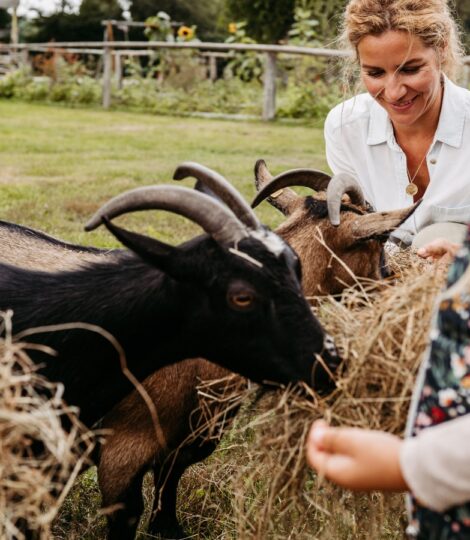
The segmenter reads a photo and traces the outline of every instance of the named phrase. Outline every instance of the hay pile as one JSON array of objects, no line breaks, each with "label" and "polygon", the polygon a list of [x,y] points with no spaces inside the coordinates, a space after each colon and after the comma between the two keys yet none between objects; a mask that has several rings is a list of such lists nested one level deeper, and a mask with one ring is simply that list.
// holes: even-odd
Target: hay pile
[{"label": "hay pile", "polygon": [[330,298],[324,299],[316,309],[325,327],[333,335],[345,361],[345,369],[338,379],[338,390],[323,400],[313,392],[299,389],[267,393],[255,406],[253,401],[237,418],[236,425],[226,437],[211,460],[192,469],[183,480],[182,516],[186,525],[198,538],[291,539],[397,539],[403,537],[404,508],[402,495],[353,494],[318,479],[306,466],[304,455],[305,438],[313,419],[325,418],[333,424],[383,429],[396,434],[403,432],[415,375],[428,340],[429,326],[435,298],[445,279],[445,271],[407,254],[394,255],[392,263],[398,276],[378,288],[377,284],[363,283],[345,292],[341,301]]},{"label": "hay pile", "polygon": [[[92,435],[77,421],[74,411],[62,402],[62,387],[50,383],[35,372],[34,365],[27,355],[27,344],[12,341],[11,324],[11,313],[0,313],[0,348],[0,539],[24,538],[19,528],[26,523],[30,529],[37,530],[37,538],[50,538],[50,523],[93,447]],[[68,433],[63,430],[61,422],[65,417],[72,427]]]}]

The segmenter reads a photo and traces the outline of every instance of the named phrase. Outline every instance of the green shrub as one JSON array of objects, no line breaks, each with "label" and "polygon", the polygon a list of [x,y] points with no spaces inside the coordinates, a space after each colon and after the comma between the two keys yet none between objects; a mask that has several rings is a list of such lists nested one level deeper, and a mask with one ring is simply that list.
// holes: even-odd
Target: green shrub
[{"label": "green shrub", "polygon": [[[237,77],[230,77],[212,82],[208,80],[195,77],[183,85],[176,75],[161,82],[154,77],[154,73],[150,69],[148,77],[144,77],[135,69],[132,75],[125,78],[121,89],[113,88],[113,107],[145,111],[157,114],[188,114],[195,113],[240,114],[260,117],[262,112],[263,88],[256,80],[245,82]],[[101,100],[102,89],[101,82],[86,74],[77,73],[77,68],[61,67],[55,80],[48,77],[33,77],[29,70],[21,69],[10,74],[0,80],[0,98],[10,99],[14,98],[30,102],[49,102],[76,105],[98,105]],[[321,79],[315,80],[318,65],[286,62],[280,64],[280,72],[286,74],[287,82],[283,85],[279,79],[278,104],[278,118],[295,118],[321,121],[332,107],[342,99],[338,86],[332,82],[328,84]]]},{"label": "green shrub", "polygon": [[323,120],[331,109],[342,100],[341,92],[338,86],[332,85],[328,85],[322,81],[318,81],[314,83],[290,83],[284,91],[280,93],[277,111],[278,118],[300,118],[318,120]]}]

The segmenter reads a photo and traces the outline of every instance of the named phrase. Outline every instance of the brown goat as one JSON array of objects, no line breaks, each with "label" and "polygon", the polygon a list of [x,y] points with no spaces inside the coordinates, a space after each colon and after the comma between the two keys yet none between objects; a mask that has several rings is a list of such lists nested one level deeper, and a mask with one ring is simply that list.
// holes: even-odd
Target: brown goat
[{"label": "brown goat", "polygon": [[[167,448],[162,448],[156,436],[152,419],[146,406],[137,392],[133,392],[105,417],[102,427],[111,431],[100,451],[98,470],[99,483],[105,508],[117,505],[118,509],[111,514],[108,520],[109,537],[113,539],[127,539],[134,538],[137,525],[143,510],[142,480],[145,473],[153,467],[154,474],[155,498],[153,511],[148,528],[148,534],[168,538],[184,538],[188,535],[179,525],[176,513],[176,500],[178,483],[186,468],[208,457],[214,450],[218,442],[217,436],[207,439],[204,432],[190,438],[193,428],[204,425],[206,418],[199,407],[199,397],[196,387],[201,382],[221,379],[231,374],[226,370],[203,359],[191,359],[178,364],[163,368],[146,379],[144,386],[153,401],[158,412],[159,425],[165,437]],[[223,392],[226,381],[219,381],[215,390]],[[224,416],[224,422],[230,421],[237,410],[233,409],[229,415]],[[232,381],[244,381],[237,375],[233,375]]]},{"label": "brown goat", "polygon": [[[344,288],[353,285],[359,279],[379,280],[387,275],[385,255],[383,247],[390,233],[398,227],[412,214],[417,205],[403,209],[384,212],[374,212],[364,198],[360,187],[355,180],[345,175],[338,175],[332,178],[325,173],[308,169],[299,169],[286,172],[273,178],[269,172],[264,161],[259,160],[255,167],[255,184],[259,192],[253,203],[255,207],[265,198],[288,218],[275,231],[293,247],[302,262],[304,292],[309,296],[341,293]],[[314,196],[301,197],[288,186],[306,186],[318,191]]]}]

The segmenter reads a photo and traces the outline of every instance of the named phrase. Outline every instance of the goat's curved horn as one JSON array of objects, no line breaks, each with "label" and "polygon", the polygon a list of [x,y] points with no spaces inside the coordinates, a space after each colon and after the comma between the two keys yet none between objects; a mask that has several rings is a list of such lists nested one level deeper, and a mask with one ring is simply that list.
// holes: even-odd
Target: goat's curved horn
[{"label": "goat's curved horn", "polygon": [[86,225],[85,230],[93,230],[103,223],[104,217],[109,220],[124,214],[136,211],[155,209],[167,210],[188,218],[198,224],[219,243],[224,245],[236,243],[248,236],[247,229],[226,206],[206,195],[185,187],[166,185],[158,185],[133,189],[115,197],[106,203],[100,208]]},{"label": "goat's curved horn", "polygon": [[355,178],[346,173],[340,173],[333,176],[327,190],[327,197],[328,213],[330,221],[334,226],[340,225],[340,211],[342,198],[344,194],[348,194],[352,203],[361,206],[365,204],[364,196],[361,187]]},{"label": "goat's curved horn", "polygon": [[259,191],[251,205],[253,209],[265,199],[281,189],[292,186],[299,186],[308,187],[317,191],[321,191],[326,189],[330,181],[330,176],[324,172],[312,169],[299,169],[301,168],[287,171],[275,177]]},{"label": "goat's curved horn", "polygon": [[249,205],[232,185],[220,174],[204,166],[194,162],[184,162],[177,167],[173,177],[174,180],[181,180],[190,176],[195,178],[204,184],[218,196],[234,213],[247,227],[255,230],[261,227],[261,223]]}]

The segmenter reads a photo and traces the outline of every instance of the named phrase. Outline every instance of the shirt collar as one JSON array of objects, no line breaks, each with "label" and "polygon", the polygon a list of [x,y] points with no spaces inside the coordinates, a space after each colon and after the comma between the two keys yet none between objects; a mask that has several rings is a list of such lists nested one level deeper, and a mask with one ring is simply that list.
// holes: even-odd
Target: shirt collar
[{"label": "shirt collar", "polygon": [[[465,97],[460,88],[451,81],[444,74],[444,93],[442,106],[438,126],[436,131],[435,140],[439,141],[454,147],[459,148],[462,143],[465,119],[463,112],[465,109]],[[387,142],[393,133],[391,122],[385,110],[378,102],[374,100],[370,112],[370,117],[367,144],[372,145],[382,144]]]}]

